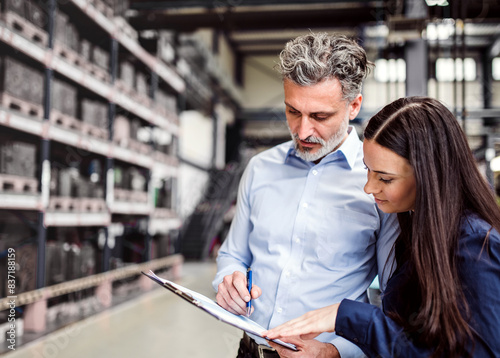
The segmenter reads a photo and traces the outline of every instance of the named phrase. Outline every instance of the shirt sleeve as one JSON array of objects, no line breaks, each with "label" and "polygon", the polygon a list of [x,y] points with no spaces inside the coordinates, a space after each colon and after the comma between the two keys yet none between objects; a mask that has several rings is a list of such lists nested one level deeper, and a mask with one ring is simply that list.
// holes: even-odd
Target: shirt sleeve
[{"label": "shirt sleeve", "polygon": [[385,290],[387,282],[391,275],[393,270],[394,254],[393,246],[400,232],[400,229],[396,214],[385,214],[380,211],[381,215],[381,226],[379,231],[377,234],[376,250],[378,270],[379,283],[381,291]]},{"label": "shirt sleeve", "polygon": [[252,256],[248,243],[250,230],[251,230],[249,198],[252,176],[252,159],[246,168],[240,181],[238,192],[235,217],[233,218],[230,229],[226,238],[219,251],[217,259],[217,272],[212,284],[215,291],[218,291],[218,286],[222,281],[225,276],[231,274],[236,271],[246,272],[251,263]]},{"label": "shirt sleeve", "polygon": [[361,302],[344,299],[340,304],[336,320],[336,333],[357,345],[369,357],[403,357],[407,358],[422,357],[429,357],[433,351],[416,346],[410,341],[401,327],[383,313],[381,309],[373,305]]},{"label": "shirt sleeve", "polygon": [[338,336],[329,343],[333,344],[339,352],[341,358],[362,358],[366,357],[362,350],[357,346],[351,342],[342,337]]}]

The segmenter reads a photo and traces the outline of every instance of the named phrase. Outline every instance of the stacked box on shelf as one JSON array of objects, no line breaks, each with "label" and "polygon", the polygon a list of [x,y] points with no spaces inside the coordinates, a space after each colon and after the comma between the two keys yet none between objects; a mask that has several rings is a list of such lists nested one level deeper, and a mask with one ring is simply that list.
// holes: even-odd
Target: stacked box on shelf
[{"label": "stacked box on shelf", "polygon": [[78,53],[80,43],[78,30],[74,24],[70,21],[69,16],[65,14],[60,11],[56,12],[55,25],[55,39],[68,48]]},{"label": "stacked box on shelf", "polygon": [[94,44],[91,48],[92,56],[91,54],[92,62],[100,68],[105,70],[109,70],[110,62],[110,57],[109,52],[105,50],[99,46],[95,45]]},{"label": "stacked box on shelf", "polygon": [[85,277],[96,273],[96,248],[87,242],[85,242],[81,248],[81,262],[80,271],[81,269],[80,276]]},{"label": "stacked box on shelf", "polygon": [[139,94],[145,97],[149,97],[149,83],[148,85],[149,76],[144,73],[140,71],[137,71],[136,76],[136,82],[135,80],[136,85],[136,89]]},{"label": "stacked box on shelf", "polygon": [[[6,253],[9,248],[15,249],[16,262],[16,285],[15,294],[19,294],[23,292],[34,290],[36,281],[36,256],[37,252],[36,245],[33,238],[34,233],[31,225],[24,224],[27,222],[37,222],[37,214],[27,212],[21,217],[13,211],[8,210],[0,211],[0,226],[3,230],[0,230],[0,253]],[[3,255],[0,259],[0,264],[2,261],[6,263],[7,256]],[[1,295],[2,290],[0,287],[0,297],[5,297],[9,295]],[[3,293],[6,287],[3,287]]]},{"label": "stacked box on shelf", "polygon": [[50,177],[49,190],[50,196],[56,196],[58,195],[59,185],[59,168],[55,167],[56,166],[51,166],[51,172]]},{"label": "stacked box on shelf", "polygon": [[149,155],[151,151],[151,146],[147,143],[140,140],[143,138],[139,138],[138,135],[142,127],[141,121],[137,118],[130,119],[122,115],[118,115],[114,120],[113,141],[119,145],[119,146],[127,148],[134,152]]},{"label": "stacked box on shelf", "polygon": [[81,164],[75,163],[70,163],[70,167],[60,168],[52,165],[51,174],[51,195],[65,197],[94,198],[103,198],[102,175],[102,165],[98,158],[90,161],[89,166],[83,169],[83,176],[80,172]]},{"label": "stacked box on shelf", "polygon": [[[16,261],[15,284],[15,289],[14,291],[16,295],[22,293],[35,290],[36,286],[36,275],[37,253],[36,245],[32,243],[29,243],[15,248]],[[10,294],[4,294],[11,292],[7,290],[6,280],[0,280],[0,297],[13,296]],[[10,244],[8,247],[13,248]],[[4,278],[8,278],[6,274]],[[1,262],[5,261],[0,259]]]},{"label": "stacked box on shelf", "polygon": [[86,98],[83,98],[81,101],[80,115],[83,123],[82,128],[84,133],[86,134],[104,139],[108,139],[108,105],[103,102]]},{"label": "stacked box on shelf", "polygon": [[134,118],[130,120],[130,137],[135,140],[138,140],[138,135],[139,131],[141,128],[142,127],[141,122],[138,118]]},{"label": "stacked box on shelf", "polygon": [[26,66],[19,61],[7,56],[3,57],[0,57],[0,65],[1,77],[0,90],[21,99],[28,100],[30,93],[30,83],[24,78],[24,74]]},{"label": "stacked box on shelf", "polygon": [[92,60],[92,55],[93,51],[92,50],[92,46],[91,42],[85,39],[81,39],[80,43],[80,47],[79,52],[80,54],[86,61],[91,62]]},{"label": "stacked box on shelf", "polygon": [[123,147],[125,147],[128,145],[130,138],[130,124],[129,119],[123,116],[117,115],[114,120],[113,141]]},{"label": "stacked box on shelf", "polygon": [[36,276],[37,254],[37,248],[34,243],[30,243],[21,246],[16,249],[16,294],[17,294],[34,290],[36,287]]},{"label": "stacked box on shelf", "polygon": [[77,88],[74,86],[62,80],[55,78],[52,82],[51,110],[50,119],[52,123],[59,125],[67,129],[79,131],[81,130],[81,122],[77,118]]},{"label": "stacked box on shelf", "polygon": [[89,164],[82,168],[83,169],[82,174],[79,178],[78,182],[77,191],[77,197],[88,198],[103,198],[104,194],[102,183],[102,165],[101,161],[97,159],[92,159]]},{"label": "stacked box on shelf", "polygon": [[67,244],[66,260],[67,260],[66,268],[67,270],[66,274],[67,280],[73,280],[81,277],[81,259],[80,248],[75,244]]},{"label": "stacked box on shelf", "polygon": [[92,192],[91,183],[88,179],[80,176],[75,187],[76,191],[76,197],[81,198],[90,198],[92,195],[91,190]]},{"label": "stacked box on shelf", "polygon": [[135,167],[127,167],[125,168],[117,164],[114,169],[114,180],[115,188],[133,192],[143,192],[145,193],[147,181],[145,176],[140,170]]},{"label": "stacked box on shelf", "polygon": [[38,4],[32,0],[3,0],[3,12],[13,12],[35,25],[41,29],[45,29],[47,24],[47,12]]},{"label": "stacked box on shelf", "polygon": [[57,170],[58,179],[57,180],[57,188],[56,193],[57,191],[58,196],[65,197],[76,197],[77,186],[78,186],[80,179],[79,169],[76,163],[73,166],[65,168],[61,168]]},{"label": "stacked box on shelf", "polygon": [[119,77],[122,82],[131,89],[135,89],[135,69],[133,64],[128,61],[124,60],[120,62],[119,69]]},{"label": "stacked box on shelf", "polygon": [[53,92],[52,96],[51,101],[52,108],[66,115],[76,118],[77,116],[77,91],[76,87],[71,85],[68,83],[58,79],[54,79],[52,83],[53,85]]},{"label": "stacked box on shelf", "polygon": [[2,95],[1,104],[6,107],[22,111],[23,113],[39,117],[43,116],[42,106],[43,100],[43,93],[44,77],[41,71],[39,71],[9,56],[0,57],[0,92]]},{"label": "stacked box on shelf", "polygon": [[37,165],[36,164],[36,147],[34,144],[18,141],[9,140],[0,142],[0,173],[5,174],[33,178],[35,177]]},{"label": "stacked box on shelf", "polygon": [[167,114],[177,113],[177,101],[175,96],[171,95],[166,92],[162,90],[157,90],[155,94],[155,100],[157,109],[163,114],[169,115]]},{"label": "stacked box on shelf", "polygon": [[62,242],[55,242],[51,241],[46,243],[46,284],[50,286],[51,285],[58,284],[66,281],[66,271],[67,273],[66,264],[65,253]]},{"label": "stacked box on shelf", "polygon": [[110,57],[108,52],[102,48],[96,45],[92,44],[89,40],[85,39],[81,39],[79,45],[78,51],[81,59],[86,62],[84,66],[95,76],[104,81],[109,81],[109,71],[110,65],[109,63]]},{"label": "stacked box on shelf", "polygon": [[26,0],[4,0],[2,10],[6,12],[7,11],[11,11],[25,18],[26,18],[26,5],[25,7]]},{"label": "stacked box on shelf", "polygon": [[85,241],[80,246],[80,234],[76,228],[66,227],[68,228],[55,228],[49,237],[56,240],[47,242],[46,247],[46,284],[50,286],[56,284],[83,277],[96,273],[96,249],[89,243]]},{"label": "stacked box on shelf", "polygon": [[21,33],[24,37],[28,38],[34,42],[45,46],[47,44],[48,36],[46,29],[48,19],[47,12],[39,5],[33,1],[13,0],[4,0],[2,8],[4,12],[3,19],[8,26],[12,27],[16,31]]},{"label": "stacked box on shelf", "polygon": [[145,176],[136,168],[134,167],[130,167],[124,170],[124,177],[125,181],[124,184],[126,189],[129,189],[133,191],[144,191],[146,188],[146,184],[147,184]]},{"label": "stacked box on shelf", "polygon": [[48,11],[42,6],[38,4],[33,0],[29,1],[21,1],[25,3],[26,14],[26,18],[32,23],[41,29],[46,29],[48,21],[48,17],[47,15]]}]

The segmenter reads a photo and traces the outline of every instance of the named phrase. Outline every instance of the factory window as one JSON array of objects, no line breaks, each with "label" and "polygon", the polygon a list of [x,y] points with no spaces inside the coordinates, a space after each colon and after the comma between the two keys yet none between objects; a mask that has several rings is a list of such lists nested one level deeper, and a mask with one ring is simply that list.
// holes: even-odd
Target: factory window
[{"label": "factory window", "polygon": [[454,60],[451,58],[439,58],[436,62],[436,79],[442,82],[458,80],[456,81],[462,81],[464,77],[466,81],[474,81],[476,78],[476,61],[472,58],[465,58],[463,62],[461,58],[456,58],[454,67]]},{"label": "factory window", "polygon": [[404,82],[406,79],[406,62],[402,59],[388,59],[390,60],[383,59],[379,59],[375,61],[375,68],[374,75],[376,80],[380,82]]},{"label": "factory window", "polygon": [[499,81],[500,81],[500,57],[497,57],[493,59],[492,64],[492,75],[494,80]]}]

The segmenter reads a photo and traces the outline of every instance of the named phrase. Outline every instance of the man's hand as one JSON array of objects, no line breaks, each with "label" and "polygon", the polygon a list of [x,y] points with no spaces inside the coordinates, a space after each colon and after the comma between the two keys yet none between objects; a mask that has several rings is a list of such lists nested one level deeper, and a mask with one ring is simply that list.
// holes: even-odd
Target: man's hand
[{"label": "man's hand", "polygon": [[[250,299],[250,295],[248,291],[246,275],[239,271],[235,271],[233,274],[225,276],[222,283],[218,284],[218,292],[216,296],[216,300],[219,305],[231,313],[241,315],[246,315],[246,304]],[[253,300],[261,296],[262,290],[257,286],[252,284],[251,295]],[[252,305],[252,313],[254,308]]]},{"label": "man's hand", "polygon": [[271,346],[275,349],[282,358],[340,358],[340,354],[334,345],[327,343],[320,342],[314,339],[309,339],[305,340],[298,337],[290,337],[286,339],[286,341],[293,344],[297,347],[298,351],[291,350],[273,342],[269,342]]}]

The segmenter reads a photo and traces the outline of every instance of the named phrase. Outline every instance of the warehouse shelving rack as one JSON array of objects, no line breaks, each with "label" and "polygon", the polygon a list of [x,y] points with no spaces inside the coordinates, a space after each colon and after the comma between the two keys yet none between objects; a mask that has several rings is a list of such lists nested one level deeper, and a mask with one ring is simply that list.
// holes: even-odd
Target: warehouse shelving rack
[{"label": "warehouse shelving rack", "polygon": [[[129,113],[152,127],[158,127],[175,137],[179,137],[179,125],[176,111],[160,111],[154,106],[155,84],[160,80],[167,85],[172,93],[181,96],[185,89],[184,80],[173,67],[165,63],[141,47],[132,29],[123,18],[110,18],[112,10],[99,0],[71,0],[62,5],[73,16],[80,16],[104,33],[109,44],[110,64],[108,73],[94,71],[69,50],[54,41],[54,28],[57,11],[61,11],[56,0],[49,1],[46,31],[38,29],[27,21],[13,14],[0,20],[0,43],[34,61],[45,68],[43,115],[36,115],[21,105],[11,109],[3,103],[0,107],[0,126],[39,138],[39,191],[35,193],[20,193],[0,192],[0,209],[28,210],[38,212],[36,291],[23,293],[26,305],[25,316],[25,330],[41,331],[45,328],[45,319],[39,315],[46,310],[48,296],[32,293],[47,289],[45,285],[45,249],[48,227],[77,226],[103,227],[107,239],[103,251],[102,272],[109,271],[110,249],[107,240],[119,223],[114,222],[114,216],[143,216],[147,223],[148,228],[145,240],[145,261],[150,261],[151,235],[155,233],[167,233],[180,227],[181,221],[173,208],[155,208],[155,188],[151,179],[177,178],[179,160],[174,153],[167,154],[156,151],[145,152],[121,146],[113,141],[113,123],[117,114],[121,112]],[[56,198],[50,196],[51,143],[56,143],[103,158],[105,163],[105,177],[104,199],[87,200],[88,211],[67,211],[51,210],[48,203]],[[107,136],[97,135],[91,131],[85,133],[71,129],[63,123],[55,123],[51,106],[51,98],[55,75],[100,98],[108,104],[108,121]],[[139,204],[117,200],[119,189],[114,189],[114,170],[115,160],[148,171],[146,200]],[[150,71],[151,90],[147,99],[141,98],[133,89],[124,87],[117,79],[117,71],[119,51],[128,51]],[[161,258],[151,261],[151,265],[161,268],[172,267],[174,276],[182,260],[179,255],[172,255],[172,259],[166,260]],[[105,283],[105,287],[111,289],[110,280],[121,275],[114,274],[101,281],[92,281],[95,286]],[[59,287],[61,293],[81,286],[69,282]],[[5,306],[5,299],[0,303]]]}]

